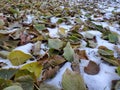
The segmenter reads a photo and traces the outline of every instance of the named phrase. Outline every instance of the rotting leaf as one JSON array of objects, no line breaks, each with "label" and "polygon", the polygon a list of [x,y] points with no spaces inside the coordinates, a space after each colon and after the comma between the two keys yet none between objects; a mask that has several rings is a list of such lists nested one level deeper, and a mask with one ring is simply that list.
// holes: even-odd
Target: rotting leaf
[{"label": "rotting leaf", "polygon": [[74,72],[68,69],[67,68],[63,75],[62,80],[62,88],[65,90],[86,90],[86,87],[82,77],[79,73]]},{"label": "rotting leaf", "polygon": [[3,89],[4,90],[23,90],[22,87],[21,87],[17,85],[12,85],[14,86],[10,86]]},{"label": "rotting leaf", "polygon": [[73,61],[74,50],[72,48],[70,44],[70,42],[68,42],[65,47],[64,50],[63,57],[64,55],[65,59],[71,62]]},{"label": "rotting leaf", "polygon": [[19,69],[15,69],[12,68],[8,69],[0,69],[0,78],[8,80],[12,78],[18,70]]},{"label": "rotting leaf", "polygon": [[90,61],[87,67],[84,68],[85,73],[92,75],[94,75],[98,74],[100,70],[99,65],[98,66],[95,62],[91,61]]},{"label": "rotting leaf", "polygon": [[49,48],[55,49],[58,50],[63,47],[63,42],[59,39],[48,39],[48,44]]},{"label": "rotting leaf", "polygon": [[66,29],[62,27],[59,27],[58,30],[59,30],[58,33],[59,33],[61,37],[65,37],[66,35],[66,31],[65,33]]},{"label": "rotting leaf", "polygon": [[0,89],[3,90],[3,89],[12,85],[13,85],[13,84],[12,80],[8,80],[2,79],[0,77]]},{"label": "rotting leaf", "polygon": [[40,75],[42,71],[42,67],[43,68],[41,64],[37,62],[34,62],[26,64],[20,68],[23,69],[21,70],[26,69],[31,72],[34,73],[37,78],[39,78]]},{"label": "rotting leaf", "polygon": [[116,70],[118,75],[120,76],[120,66],[118,66]]},{"label": "rotting leaf", "polygon": [[19,65],[23,64],[25,62],[29,59],[33,57],[29,54],[27,54],[19,50],[15,50],[11,52],[10,53],[8,56],[9,61],[10,60],[12,64],[16,66]]}]

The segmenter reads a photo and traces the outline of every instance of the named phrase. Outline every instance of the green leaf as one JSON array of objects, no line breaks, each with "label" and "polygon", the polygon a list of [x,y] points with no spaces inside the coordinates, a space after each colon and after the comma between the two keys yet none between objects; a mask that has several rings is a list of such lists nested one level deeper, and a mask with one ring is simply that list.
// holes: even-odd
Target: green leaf
[{"label": "green leaf", "polygon": [[10,86],[3,89],[4,90],[23,90],[22,87],[15,85],[11,86]]},{"label": "green leaf", "polygon": [[63,47],[63,42],[59,39],[48,39],[48,45],[50,48],[58,50]]},{"label": "green leaf", "polygon": [[69,42],[68,42],[65,47],[64,50],[63,56],[64,56],[66,60],[71,61],[69,62],[73,61],[74,50],[72,48]]},{"label": "green leaf", "polygon": [[8,80],[12,78],[18,70],[19,69],[15,69],[9,68],[11,69],[0,69],[0,78]]},{"label": "green leaf", "polygon": [[24,90],[33,90],[34,86],[34,82],[31,76],[29,75],[24,75],[26,76],[22,76],[16,79],[15,81],[20,83],[23,89]]},{"label": "green leaf", "polygon": [[62,90],[60,89],[59,89],[51,85],[45,83],[41,83],[40,86],[40,90]]},{"label": "green leaf", "polygon": [[36,24],[35,23],[34,28],[39,31],[47,29],[46,28],[44,24]]},{"label": "green leaf", "polygon": [[7,87],[12,85],[14,83],[10,80],[0,79],[0,89],[2,90]]},{"label": "green leaf", "polygon": [[19,65],[23,64],[25,62],[29,59],[33,57],[29,54],[27,54],[19,50],[15,50],[11,52],[10,53],[8,56],[9,61],[10,60],[12,64],[16,66]]},{"label": "green leaf", "polygon": [[120,66],[118,66],[116,70],[118,75],[120,76]]},{"label": "green leaf", "polygon": [[88,90],[86,88],[82,77],[79,73],[71,71],[72,70],[67,69],[63,75],[62,80],[62,86],[64,90]]},{"label": "green leaf", "polygon": [[29,63],[21,67],[22,71],[24,69],[26,69],[35,74],[35,75],[38,79],[42,71],[42,67],[43,69],[42,65],[37,62],[31,62],[33,63]]},{"label": "green leaf", "polygon": [[109,41],[109,42],[113,43],[117,43],[118,41],[118,34],[114,33],[112,33],[108,35]]},{"label": "green leaf", "polygon": [[34,73],[27,70],[28,69],[22,69],[24,70],[20,70],[16,72],[14,80],[15,79],[16,79],[22,76],[30,75],[36,82],[36,78],[37,79]]}]

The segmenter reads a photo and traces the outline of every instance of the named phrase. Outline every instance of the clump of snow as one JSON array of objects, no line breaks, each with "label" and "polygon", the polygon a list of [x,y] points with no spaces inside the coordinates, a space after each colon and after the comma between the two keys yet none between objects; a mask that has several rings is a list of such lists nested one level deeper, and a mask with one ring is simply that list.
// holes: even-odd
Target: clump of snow
[{"label": "clump of snow", "polygon": [[58,28],[57,27],[55,28],[51,29],[53,28],[47,28],[49,32],[49,36],[55,38],[59,38],[58,32]]},{"label": "clump of snow", "polygon": [[32,50],[33,44],[32,43],[28,43],[28,44],[21,46],[18,47],[13,50],[20,50],[24,52],[24,53],[28,53],[29,55],[31,48]]}]

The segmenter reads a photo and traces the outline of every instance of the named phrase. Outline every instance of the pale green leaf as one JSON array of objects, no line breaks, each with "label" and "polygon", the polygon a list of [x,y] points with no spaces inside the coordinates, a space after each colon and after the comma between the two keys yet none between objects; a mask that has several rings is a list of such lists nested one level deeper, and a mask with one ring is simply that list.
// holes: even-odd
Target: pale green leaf
[{"label": "pale green leaf", "polygon": [[23,90],[22,87],[15,85],[11,86],[10,86],[3,89],[4,90]]},{"label": "pale green leaf", "polygon": [[63,75],[62,80],[62,86],[64,90],[87,90],[85,86],[85,84],[82,77],[79,73],[71,71],[72,70],[67,69]]},{"label": "pale green leaf", "polygon": [[50,48],[58,50],[63,47],[63,42],[59,39],[48,39],[48,45]]},{"label": "pale green leaf", "polygon": [[64,56],[66,60],[71,61],[69,62],[73,61],[74,50],[72,48],[69,42],[68,42],[65,47],[64,50],[63,56]]}]

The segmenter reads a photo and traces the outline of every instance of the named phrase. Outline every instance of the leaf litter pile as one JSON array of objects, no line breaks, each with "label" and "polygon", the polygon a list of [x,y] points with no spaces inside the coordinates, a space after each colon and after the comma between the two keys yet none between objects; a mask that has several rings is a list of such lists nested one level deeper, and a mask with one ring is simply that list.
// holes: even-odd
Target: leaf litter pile
[{"label": "leaf litter pile", "polygon": [[41,0],[0,0],[0,90],[119,90],[120,88],[120,26],[120,2],[92,2],[82,1],[76,2],[57,0],[47,0],[49,1]]}]

